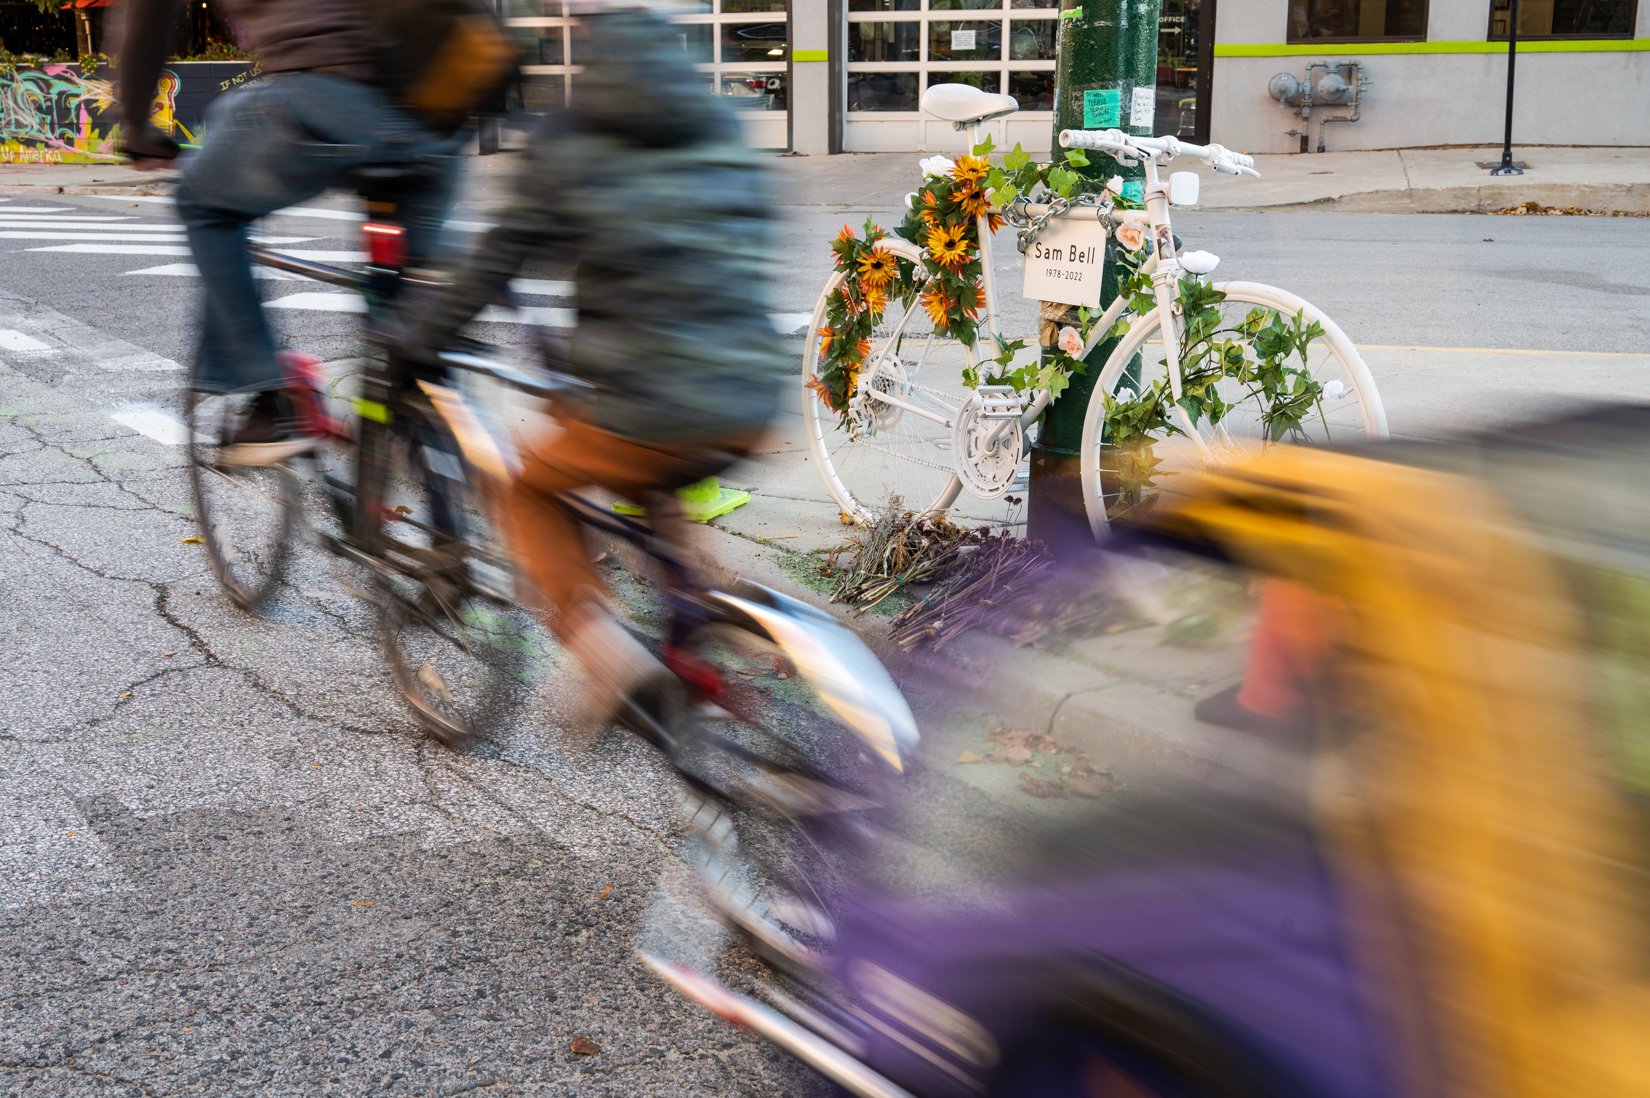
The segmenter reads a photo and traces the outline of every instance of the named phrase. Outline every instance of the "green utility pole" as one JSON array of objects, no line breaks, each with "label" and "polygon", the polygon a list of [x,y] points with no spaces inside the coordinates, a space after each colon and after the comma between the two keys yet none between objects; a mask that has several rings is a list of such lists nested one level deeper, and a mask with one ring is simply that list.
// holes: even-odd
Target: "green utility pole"
[{"label": "green utility pole", "polygon": [[[1062,154],[1057,136],[1062,129],[1120,129],[1132,135],[1150,136],[1153,132],[1160,0],[1061,0],[1058,30],[1052,149],[1057,160]],[[1079,450],[1085,413],[1099,373],[1116,340],[1104,340],[1087,357],[1088,367],[1046,412],[1037,443],[1032,447],[1027,535],[1057,547],[1089,536],[1079,471]],[[1122,175],[1126,192],[1139,199],[1143,173],[1138,167],[1125,169],[1105,154],[1090,153],[1090,166],[1078,169],[1085,192],[1099,192],[1111,176]],[[1104,309],[1118,294],[1116,243],[1108,242],[1100,308]],[[1075,309],[1060,324],[1076,324]]]}]

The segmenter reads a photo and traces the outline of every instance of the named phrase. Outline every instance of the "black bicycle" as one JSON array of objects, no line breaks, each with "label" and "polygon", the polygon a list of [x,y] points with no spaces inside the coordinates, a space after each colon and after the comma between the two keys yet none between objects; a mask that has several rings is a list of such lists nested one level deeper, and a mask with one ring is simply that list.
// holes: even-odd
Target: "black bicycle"
[{"label": "black bicycle", "polygon": [[[186,400],[191,486],[205,546],[216,578],[235,603],[251,612],[262,608],[280,588],[305,525],[378,609],[378,632],[395,680],[425,727],[454,747],[496,725],[529,695],[547,657],[548,644],[537,622],[516,600],[511,562],[493,528],[490,509],[460,456],[457,443],[421,383],[436,375],[385,353],[380,339],[407,279],[400,197],[423,182],[424,167],[362,169],[353,180],[370,214],[362,229],[367,262],[356,268],[312,262],[259,247],[250,249],[256,264],[353,290],[365,302],[368,354],[324,369],[316,363],[282,353],[295,411],[318,442],[308,453],[273,466],[235,465],[224,461],[222,443],[233,438],[258,398],[257,392],[191,392]],[[553,380],[470,354],[461,346],[443,359],[440,374],[451,387],[458,375],[491,380],[539,397],[555,390]]]},{"label": "black bicycle", "polygon": [[[494,347],[468,340],[441,352],[435,368],[376,353],[320,376],[294,378],[301,393],[321,390],[328,406],[353,405],[350,427],[300,460],[266,468],[225,465],[217,447],[247,410],[253,394],[192,394],[188,403],[191,481],[213,570],[233,601],[252,611],[279,589],[301,523],[307,519],[330,554],[367,574],[362,590],[378,607],[380,637],[397,683],[429,730],[453,746],[485,733],[531,693],[548,667],[549,641],[516,599],[511,561],[492,528],[489,482],[506,485],[517,463],[510,437],[469,382],[487,382],[554,404],[582,384],[552,369],[523,370],[500,360]],[[704,866],[713,885],[731,880],[725,809],[736,805],[830,826],[874,802],[883,779],[903,772],[917,739],[914,717],[885,667],[857,637],[814,607],[755,584],[737,584],[729,591],[705,584],[663,529],[675,497],[664,492],[642,501],[655,523],[636,522],[574,495],[564,501],[581,523],[639,548],[653,570],[665,612],[663,631],[649,642],[682,686],[671,705],[649,711],[630,706],[620,720],[658,746],[691,784],[689,815],[710,844]],[[359,292],[366,303],[368,331],[375,331],[404,287],[396,196],[418,181],[414,171],[375,169],[356,180],[372,214],[363,227],[368,259],[361,268],[346,268],[253,248],[256,263]],[[721,905],[773,953],[789,948],[761,912],[722,886]],[[812,887],[790,872],[787,887],[805,893]],[[300,414],[328,415],[319,405]]]}]

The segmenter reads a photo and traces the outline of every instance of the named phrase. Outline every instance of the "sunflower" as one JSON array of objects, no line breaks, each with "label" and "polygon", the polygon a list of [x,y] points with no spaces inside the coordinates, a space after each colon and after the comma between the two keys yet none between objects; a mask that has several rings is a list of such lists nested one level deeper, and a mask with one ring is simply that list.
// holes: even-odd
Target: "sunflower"
[{"label": "sunflower", "polygon": [[857,239],[853,229],[849,226],[845,224],[837,236],[836,241],[843,243],[848,243]]},{"label": "sunflower", "polygon": [[858,269],[862,288],[869,290],[880,290],[886,288],[897,272],[897,261],[891,252],[880,248],[873,248],[862,254],[858,261]]},{"label": "sunflower", "polygon": [[993,234],[997,233],[1001,228],[1005,221],[1003,215],[998,211],[994,209],[988,213],[988,231]]},{"label": "sunflower", "polygon": [[819,354],[822,359],[827,355],[835,334],[832,328],[825,327],[820,330],[820,339]]},{"label": "sunflower", "polygon": [[969,217],[976,218],[986,213],[990,208],[990,204],[982,187],[976,182],[960,183],[953,192],[952,199]]},{"label": "sunflower", "polygon": [[886,288],[869,286],[862,283],[863,297],[865,306],[874,320],[880,318],[885,310],[888,300],[888,292]]},{"label": "sunflower", "polygon": [[927,248],[934,261],[942,266],[953,269],[960,269],[970,261],[970,243],[967,238],[967,226],[961,223],[947,226],[938,226],[930,230],[927,239]]},{"label": "sunflower", "polygon": [[871,339],[863,338],[856,342],[851,360],[854,375],[857,377],[859,367],[871,353]]},{"label": "sunflower", "polygon": [[920,296],[920,302],[930,320],[936,329],[945,329],[949,327],[950,313],[954,305],[950,298],[941,289],[929,289]]},{"label": "sunflower", "polygon": [[959,183],[976,183],[984,179],[989,172],[989,163],[985,158],[968,155],[958,158],[951,174],[953,180]]}]

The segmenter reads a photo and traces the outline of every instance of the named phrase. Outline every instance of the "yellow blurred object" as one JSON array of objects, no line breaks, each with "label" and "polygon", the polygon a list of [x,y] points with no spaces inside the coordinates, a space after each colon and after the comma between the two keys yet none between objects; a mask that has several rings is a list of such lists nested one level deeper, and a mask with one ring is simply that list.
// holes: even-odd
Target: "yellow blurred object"
[{"label": "yellow blurred object", "polygon": [[1646,975],[1642,894],[1647,863],[1589,694],[1591,637],[1560,566],[1519,514],[1481,479],[1323,450],[1278,448],[1251,464],[1184,478],[1173,501],[1136,524],[1212,548],[1263,576],[1307,586],[1336,608],[1337,664],[1352,672],[1315,762],[1314,811],[1338,889],[1350,898],[1362,968],[1381,974],[1399,1003],[1402,1047],[1414,1050],[1406,1093],[1517,1098],[1650,1095],[1650,976]]}]

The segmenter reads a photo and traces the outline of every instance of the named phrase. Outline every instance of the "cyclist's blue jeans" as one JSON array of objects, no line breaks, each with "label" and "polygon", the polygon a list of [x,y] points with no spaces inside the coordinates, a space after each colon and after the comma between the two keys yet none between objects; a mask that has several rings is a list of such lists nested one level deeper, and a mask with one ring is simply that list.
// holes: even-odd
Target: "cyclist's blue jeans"
[{"label": "cyclist's blue jeans", "polygon": [[464,138],[436,135],[372,86],[338,76],[308,72],[269,74],[257,82],[218,98],[207,112],[205,147],[186,163],[175,200],[203,285],[202,335],[192,383],[201,389],[266,388],[280,384],[274,339],[265,320],[246,249],[251,221],[341,184],[353,169],[447,156],[442,173],[402,203],[400,214],[408,230],[407,249],[410,260],[429,256],[436,250],[457,177],[457,150]]}]

